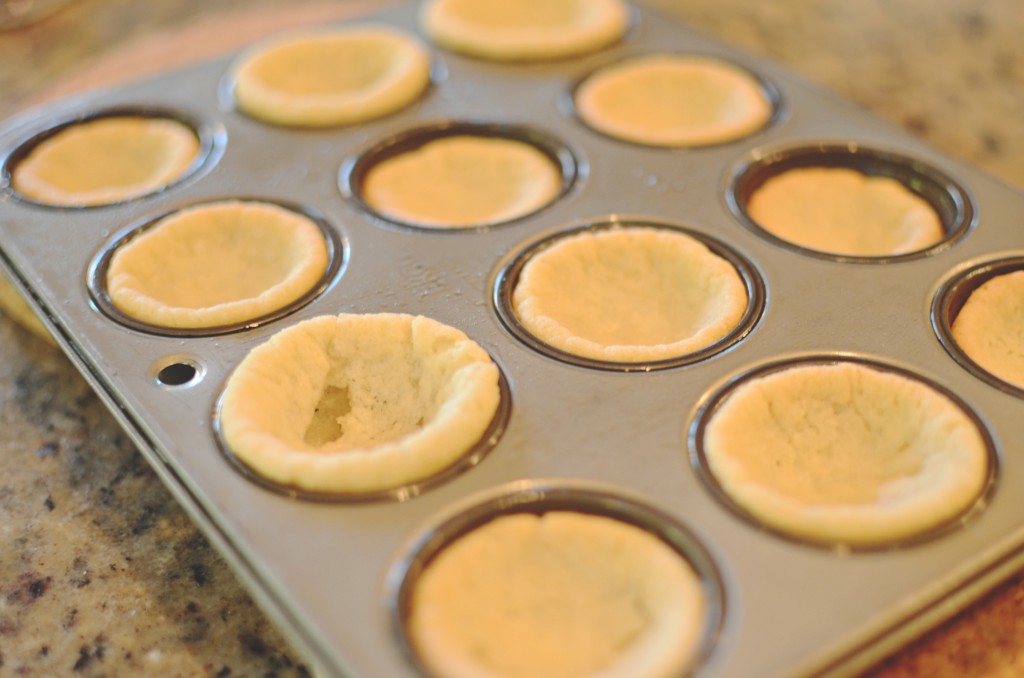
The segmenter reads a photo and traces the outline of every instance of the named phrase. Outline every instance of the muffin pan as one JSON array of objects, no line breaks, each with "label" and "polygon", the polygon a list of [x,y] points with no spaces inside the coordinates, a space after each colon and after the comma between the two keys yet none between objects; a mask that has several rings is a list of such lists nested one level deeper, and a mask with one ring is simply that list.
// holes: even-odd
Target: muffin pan
[{"label": "muffin pan", "polygon": [[[223,59],[118,89],[67,99],[7,120],[0,131],[4,201],[0,223],[0,262],[159,474],[314,669],[325,676],[417,676],[402,630],[405,587],[432,550],[482,513],[557,508],[610,513],[649,528],[682,553],[703,576],[714,607],[696,676],[848,675],[864,668],[1024,565],[1024,520],[1014,497],[1024,491],[1020,418],[1024,395],[978,375],[949,345],[946,327],[971,282],[954,283],[965,270],[1020,260],[1022,195],[787,73],[638,8],[626,40],[592,55],[545,64],[490,64],[432,48],[434,86],[410,108],[363,125],[318,131],[273,127],[244,116],[226,102],[232,59]],[[990,438],[996,473],[984,498],[964,519],[925,540],[864,551],[787,539],[743,518],[706,482],[690,431],[727,381],[756,367],[810,358],[876,360],[955,394]],[[338,312],[405,312],[426,315],[464,331],[491,354],[507,380],[508,419],[487,455],[418,490],[364,502],[311,501],[252,482],[219,449],[214,410],[228,374],[249,350],[298,320]],[[523,248],[566,229],[610,223],[653,223],[686,230],[722,247],[744,274],[755,311],[729,343],[692,361],[625,369],[563,361],[540,351],[512,327],[502,299]],[[125,232],[170,211],[200,202],[241,197],[284,203],[319,217],[334,248],[335,267],[314,297],[280,315],[199,335],[161,332],[113,319],[94,280],[106,253]],[[564,191],[550,206],[511,222],[457,230],[409,228],[368,212],[353,188],[371,150],[402,143],[416,130],[468,124],[534,133],[563,170]],[[907,256],[871,261],[826,256],[785,246],[748,224],[741,205],[759,173],[807,147],[881,168],[936,205],[950,235],[940,246]],[[572,115],[571,89],[587,72],[627,56],[667,51],[719,57],[752,72],[777,94],[777,112],[767,127],[744,139],[700,149],[660,149],[616,141],[587,128]],[[10,171],[34,141],[73,121],[125,111],[188,120],[203,141],[204,159],[185,179],[145,198],[89,209],[48,207],[21,198],[9,186]],[[417,32],[415,9],[408,5],[371,19]]]}]

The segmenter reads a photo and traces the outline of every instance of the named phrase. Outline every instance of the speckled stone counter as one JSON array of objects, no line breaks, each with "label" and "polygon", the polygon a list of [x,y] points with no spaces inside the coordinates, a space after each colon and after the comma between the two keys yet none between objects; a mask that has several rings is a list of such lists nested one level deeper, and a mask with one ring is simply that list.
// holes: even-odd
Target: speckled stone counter
[{"label": "speckled stone counter", "polygon": [[[308,674],[300,659],[257,608],[72,367],[57,351],[0,315],[0,676],[291,676]],[[658,0],[650,3],[701,30],[747,50],[787,64],[792,70],[878,113],[948,153],[986,169],[1008,183],[1024,188],[1024,48],[1024,7],[1016,0],[862,0],[782,0],[760,3],[737,0]],[[173,35],[200,21],[206,13],[246,10],[246,17],[287,4],[248,0],[151,0],[80,0],[36,25],[0,35],[0,117],[9,114],[53,88],[75,82],[83,65],[132,43],[143,44],[154,34]],[[872,670],[875,677],[1024,675],[1024,574],[1019,574],[968,610]],[[346,8],[346,3],[288,2],[290,21],[314,20]],[[132,69],[134,64],[107,62],[107,70]]]}]

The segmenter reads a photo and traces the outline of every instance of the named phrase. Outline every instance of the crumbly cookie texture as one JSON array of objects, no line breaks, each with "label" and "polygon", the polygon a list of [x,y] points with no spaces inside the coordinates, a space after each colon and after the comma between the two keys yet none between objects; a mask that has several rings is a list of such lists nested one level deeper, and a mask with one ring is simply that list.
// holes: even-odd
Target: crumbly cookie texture
[{"label": "crumbly cookie texture", "polygon": [[775,111],[760,82],[745,70],[715,58],[665,54],[647,56],[630,58],[597,71],[580,84],[574,98],[577,114],[589,126],[607,135],[641,144],[676,147],[718,144],[748,136],[766,125]]},{"label": "crumbly cookie texture", "polygon": [[560,192],[562,184],[561,171],[546,154],[530,144],[510,139],[459,135],[433,140],[418,148],[383,161],[369,170],[362,187],[363,197],[370,206],[393,219],[413,224],[437,227],[463,227],[507,221],[531,213],[552,201]]},{"label": "crumbly cookie texture", "polygon": [[860,256],[890,256],[921,250],[939,242],[946,236],[939,216],[929,203],[892,178],[868,176],[849,168],[811,167],[792,169],[770,178],[752,194],[747,208],[751,218],[762,228],[784,240],[810,249],[834,254]]},{"label": "crumbly cookie texture", "polygon": [[865,545],[880,544],[917,535],[954,518],[975,503],[986,485],[989,471],[987,447],[974,421],[953,401],[920,381],[864,365],[842,362],[789,368],[745,382],[728,396],[707,425],[703,442],[706,459],[715,478],[730,497],[757,518],[785,532],[827,542]]},{"label": "crumbly cookie texture", "polygon": [[952,323],[952,335],[957,344],[974,362],[993,375],[1017,387],[1024,388],[1024,271],[1015,271],[989,279],[972,292]]},{"label": "crumbly cookie texture", "polygon": [[599,676],[605,677],[656,678],[682,675],[695,654],[705,622],[706,603],[699,578],[682,557],[658,538],[636,527],[611,518],[564,511],[536,515],[516,514],[498,517],[446,546],[416,581],[411,600],[409,629],[415,648],[430,669],[449,678],[541,678]]},{"label": "crumbly cookie texture", "polygon": [[420,23],[425,33],[436,43],[446,48],[479,58],[498,61],[530,61],[560,59],[594,52],[621,39],[629,25],[629,7],[620,0],[466,0],[429,0],[422,5]]},{"label": "crumbly cookie texture", "polygon": [[423,480],[454,464],[480,442],[498,410],[500,395],[498,369],[486,352],[459,330],[425,317],[400,314],[346,314],[312,318],[281,331],[248,354],[228,379],[219,416],[223,435],[231,452],[255,472],[274,482],[316,492],[363,493],[386,490]]},{"label": "crumbly cookie texture", "polygon": [[198,205],[173,213],[117,249],[111,259],[106,278],[106,290],[113,304],[128,316],[151,325],[170,328],[209,328],[240,323],[266,316],[307,294],[323,277],[328,265],[328,251],[322,232],[310,218],[274,204],[246,201],[226,201]]},{"label": "crumbly cookie texture", "polygon": [[27,198],[45,204],[65,206],[89,206],[116,203],[159,190],[183,176],[194,163],[200,147],[199,140],[192,128],[178,121],[164,118],[132,117],[106,117],[71,125],[39,143],[25,158],[14,166],[11,179],[13,189]]},{"label": "crumbly cookie texture", "polygon": [[255,118],[271,124],[306,127],[324,127],[354,124],[385,116],[409,105],[423,94],[430,82],[430,56],[424,46],[412,36],[402,31],[382,26],[364,25],[331,31],[298,33],[264,43],[245,54],[235,68],[234,97],[240,109]]},{"label": "crumbly cookie texture", "polygon": [[712,344],[736,328],[748,305],[746,286],[734,267],[694,238],[675,230],[646,227],[630,227],[585,232],[565,237],[531,257],[521,271],[512,299],[515,312],[523,326],[539,340],[568,353],[592,359],[619,362],[641,362],[671,358],[695,352]]}]

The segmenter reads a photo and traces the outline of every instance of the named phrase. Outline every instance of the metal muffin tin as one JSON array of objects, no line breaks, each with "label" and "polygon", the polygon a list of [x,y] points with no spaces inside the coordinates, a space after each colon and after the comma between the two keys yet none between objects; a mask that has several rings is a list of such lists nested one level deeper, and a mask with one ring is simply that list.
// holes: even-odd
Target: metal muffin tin
[{"label": "metal muffin tin", "polygon": [[[1020,421],[1023,393],[983,378],[949,346],[947,326],[967,287],[950,284],[966,271],[1020,261],[1024,240],[1018,227],[1024,196],[777,68],[639,9],[625,41],[590,56],[552,63],[490,64],[434,49],[434,85],[419,102],[394,115],[352,128],[306,130],[267,126],[233,110],[223,92],[230,87],[230,58],[121,88],[68,99],[7,120],[0,132],[5,183],[0,219],[0,262],[159,474],[314,669],[328,676],[418,676],[400,627],[405,585],[437,543],[467,527],[458,516],[558,506],[618,516],[656,531],[696,565],[713,602],[705,645],[694,671],[699,676],[846,675],[864,668],[1024,565],[1024,519],[1014,498],[1024,491]],[[832,356],[883,363],[954,392],[978,418],[993,446],[999,473],[967,522],[927,540],[860,552],[783,538],[739,516],[705,481],[689,435],[701,410],[724,385],[761,365]],[[310,501],[266,488],[243,475],[218,448],[214,410],[224,382],[243,355],[278,331],[305,318],[341,312],[405,312],[425,315],[462,329],[491,353],[507,379],[511,405],[507,424],[486,458],[422,492],[363,502]],[[565,227],[653,221],[703,234],[750,263],[763,285],[763,309],[741,337],[697,362],[624,370],[574,364],[537,351],[510,329],[497,307],[507,265],[523,247]],[[150,332],[107,315],[89,285],[94,268],[123,231],[182,206],[239,196],[286,203],[321,216],[344,261],[315,297],[286,316],[203,336]],[[574,173],[557,202],[520,219],[483,228],[447,231],[399,226],[366,211],[347,183],[362,153],[418,129],[459,123],[527,129],[557,142],[556,158]],[[929,180],[925,192],[943,191],[941,211],[957,215],[942,246],[884,262],[831,257],[783,246],[744,220],[741,177],[764,158],[791,157],[790,148],[873,149],[870,157]],[[569,98],[580,77],[616,59],[655,51],[716,56],[749,69],[778,97],[772,123],[749,138],[705,148],[664,149],[619,142],[592,131],[574,117]],[[10,188],[8,173],[29,141],[61,124],[109,112],[162,112],[195,125],[208,147],[202,166],[162,192],[107,207],[55,208],[23,200]],[[412,6],[371,18],[418,32]]]}]

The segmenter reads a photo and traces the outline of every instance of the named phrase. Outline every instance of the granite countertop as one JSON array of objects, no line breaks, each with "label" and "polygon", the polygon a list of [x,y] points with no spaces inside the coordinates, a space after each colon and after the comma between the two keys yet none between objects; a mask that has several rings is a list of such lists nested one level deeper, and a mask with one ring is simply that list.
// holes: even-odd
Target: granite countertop
[{"label": "granite countertop", "polygon": [[[56,350],[0,315],[0,676],[295,676],[309,673],[272,624],[268,622],[67,360]],[[745,0],[653,0],[649,3],[712,35],[785,64],[798,73],[874,111],[949,154],[975,164],[1015,186],[1024,188],[1024,49],[1024,9],[1017,0],[981,0],[970,4],[952,0],[780,0],[755,4]],[[158,32],[175,33],[209,13],[245,9],[248,14],[287,4],[249,0],[150,0],[77,0],[35,25],[0,34],[0,117],[5,117],[58,84],[73,80],[83,64]],[[875,677],[1024,675],[1024,576],[1022,572],[966,611],[872,670]],[[345,3],[289,2],[294,21],[336,11]]]}]

